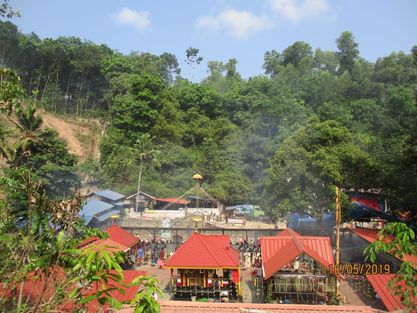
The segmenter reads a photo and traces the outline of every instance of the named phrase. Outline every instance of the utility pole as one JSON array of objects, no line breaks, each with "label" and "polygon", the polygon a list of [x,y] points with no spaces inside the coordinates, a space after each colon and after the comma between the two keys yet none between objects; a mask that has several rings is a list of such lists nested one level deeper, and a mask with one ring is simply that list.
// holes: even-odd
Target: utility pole
[{"label": "utility pole", "polygon": [[341,216],[341,212],[340,195],[340,191],[338,187],[336,187],[336,265],[339,265],[340,261],[340,232]]},{"label": "utility pole", "polygon": [[[335,266],[338,270],[339,269],[340,259],[340,234],[341,214],[340,191],[338,187],[336,187],[336,217],[336,253],[335,258],[336,256],[336,262]],[[336,295],[338,295],[338,291],[337,280],[336,281]]]}]

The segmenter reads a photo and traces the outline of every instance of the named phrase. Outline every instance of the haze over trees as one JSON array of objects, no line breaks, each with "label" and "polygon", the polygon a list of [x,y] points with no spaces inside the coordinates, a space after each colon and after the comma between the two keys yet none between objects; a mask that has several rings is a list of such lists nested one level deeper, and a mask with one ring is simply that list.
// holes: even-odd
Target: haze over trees
[{"label": "haze over trees", "polygon": [[[408,52],[395,52],[371,62],[360,57],[360,48],[352,33],[345,31],[336,39],[337,51],[313,50],[307,42],[297,41],[282,51],[266,51],[264,57],[264,74],[243,80],[237,69],[238,59],[225,61],[209,60],[206,78],[200,83],[193,83],[182,77],[177,58],[185,58],[190,66],[202,66],[199,49],[190,47],[181,57],[168,52],[158,55],[134,52],[126,56],[104,45],[99,45],[73,37],[61,37],[54,39],[41,39],[35,34],[22,34],[12,22],[0,22],[0,64],[14,69],[19,74],[25,94],[48,111],[87,118],[98,117],[107,123],[106,132],[100,146],[100,158],[94,166],[101,185],[132,193],[136,190],[139,170],[143,166],[140,190],[162,196],[177,196],[190,187],[192,172],[197,171],[204,176],[204,186],[211,194],[227,204],[248,202],[259,204],[274,216],[280,216],[291,210],[309,210],[316,213],[332,207],[334,186],[350,189],[378,189],[387,199],[392,210],[410,210],[416,215],[417,166],[416,47]],[[145,135],[149,135],[160,152],[157,163],[138,161],[135,145]],[[74,166],[74,161],[61,157],[63,167]],[[45,166],[40,159],[34,166],[39,171]],[[53,133],[43,134],[54,141]]]}]

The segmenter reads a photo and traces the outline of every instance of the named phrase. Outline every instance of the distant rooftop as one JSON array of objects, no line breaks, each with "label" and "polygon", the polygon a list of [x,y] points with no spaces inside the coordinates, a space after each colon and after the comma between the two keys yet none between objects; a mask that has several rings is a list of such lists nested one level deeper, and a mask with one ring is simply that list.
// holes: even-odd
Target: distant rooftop
[{"label": "distant rooftop", "polygon": [[121,199],[125,198],[125,195],[119,193],[109,189],[108,189],[97,192],[93,193],[98,196],[103,197],[112,201],[117,201]]},{"label": "distant rooftop", "polygon": [[93,199],[89,199],[83,207],[79,214],[82,216],[93,216],[96,214],[107,210],[113,208],[113,205],[99,200]]}]

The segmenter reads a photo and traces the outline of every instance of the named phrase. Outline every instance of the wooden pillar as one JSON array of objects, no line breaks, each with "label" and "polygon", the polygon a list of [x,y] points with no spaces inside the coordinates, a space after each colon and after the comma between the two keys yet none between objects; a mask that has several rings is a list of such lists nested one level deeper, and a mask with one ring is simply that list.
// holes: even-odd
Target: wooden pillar
[{"label": "wooden pillar", "polygon": [[176,283],[176,281],[174,279],[173,272],[173,268],[171,268],[170,273],[171,277],[171,281],[170,294],[172,294],[172,291]]}]

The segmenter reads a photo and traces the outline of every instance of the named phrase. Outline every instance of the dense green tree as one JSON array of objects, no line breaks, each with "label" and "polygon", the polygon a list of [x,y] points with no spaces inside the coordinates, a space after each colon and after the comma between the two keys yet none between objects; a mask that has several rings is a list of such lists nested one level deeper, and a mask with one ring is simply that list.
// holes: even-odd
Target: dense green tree
[{"label": "dense green tree", "polygon": [[310,45],[304,42],[300,41],[296,41],[291,45],[284,50],[282,54],[282,64],[285,65],[291,64],[295,67],[297,68],[300,64],[303,58],[309,57],[313,55],[312,50]]},{"label": "dense green tree", "polygon": [[325,209],[332,207],[334,186],[343,186],[347,188],[371,188],[373,181],[369,178],[375,175],[376,168],[375,161],[366,152],[356,145],[350,132],[335,121],[328,120],[324,122],[312,122],[306,127],[287,139],[275,155],[273,162],[266,181],[268,194],[275,209],[275,214],[282,215],[291,210],[321,212]]},{"label": "dense green tree", "polygon": [[352,72],[355,62],[359,56],[358,43],[354,41],[354,37],[352,33],[348,31],[344,31],[336,40],[336,42],[338,49],[336,55],[339,61],[339,73],[342,73],[346,71],[350,73]]}]

